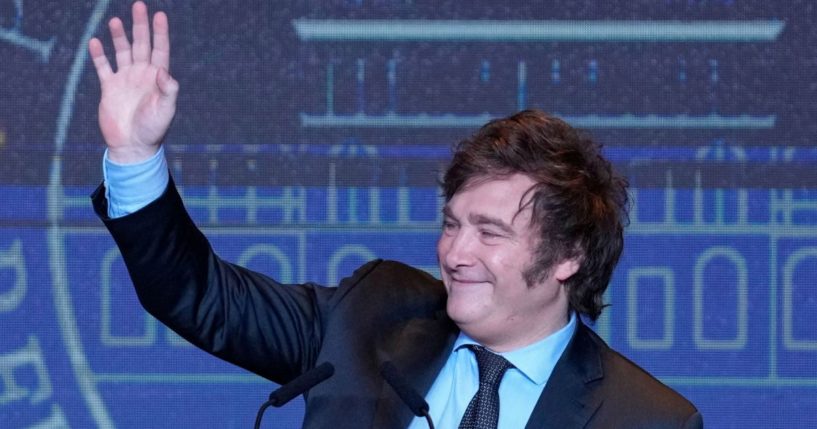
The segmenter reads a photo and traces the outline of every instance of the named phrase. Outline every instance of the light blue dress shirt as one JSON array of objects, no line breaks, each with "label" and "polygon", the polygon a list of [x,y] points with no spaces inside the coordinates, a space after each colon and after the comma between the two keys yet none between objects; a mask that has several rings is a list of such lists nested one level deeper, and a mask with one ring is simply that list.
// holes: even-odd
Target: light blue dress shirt
[{"label": "light blue dress shirt", "polygon": [[[523,348],[500,354],[515,366],[503,375],[499,390],[500,405],[498,429],[517,429],[524,428],[556,364],[566,348],[576,328],[576,315],[571,313],[570,320],[564,327],[544,339]],[[457,428],[469,403],[478,390],[479,374],[475,354],[466,346],[470,344],[479,344],[461,332],[454,345],[453,351],[426,396],[430,409],[429,413],[436,427],[441,428]],[[425,418],[415,417],[408,429],[428,429]]]},{"label": "light blue dress shirt", "polygon": [[[523,348],[500,354],[515,366],[504,374],[499,388],[500,406],[498,429],[515,429],[524,428],[557,362],[566,348],[576,328],[576,314],[571,314],[569,321],[564,327],[544,339]],[[465,346],[478,343],[461,332],[455,342],[453,351],[449,357],[425,398],[429,405],[433,423],[440,429],[457,428],[468,405],[478,388],[479,374],[475,355]],[[124,165],[111,162],[105,153],[103,163],[103,173],[108,201],[108,215],[112,218],[120,217],[136,211],[150,203],[162,195],[169,181],[169,175],[163,147],[154,156],[140,163]],[[428,427],[425,418],[414,418],[408,429],[424,429]]]},{"label": "light blue dress shirt", "polygon": [[139,210],[161,196],[169,182],[169,174],[163,146],[153,157],[139,163],[131,164],[118,164],[108,159],[107,149],[103,158],[103,174],[106,196],[108,200],[108,216],[112,218],[121,217]]}]

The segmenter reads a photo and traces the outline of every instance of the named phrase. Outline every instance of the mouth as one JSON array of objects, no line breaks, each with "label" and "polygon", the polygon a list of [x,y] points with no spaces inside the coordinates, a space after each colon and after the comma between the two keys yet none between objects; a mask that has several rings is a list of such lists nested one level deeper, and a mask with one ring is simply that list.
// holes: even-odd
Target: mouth
[{"label": "mouth", "polygon": [[449,287],[471,287],[483,284],[490,283],[487,279],[482,276],[478,277],[476,275],[480,273],[470,273],[448,268],[449,267],[443,267],[443,276]]},{"label": "mouth", "polygon": [[486,283],[484,280],[466,279],[452,277],[450,280],[451,285],[457,284],[465,286],[471,286]]},{"label": "mouth", "polygon": [[457,278],[452,278],[452,281],[456,282],[469,284],[472,283],[481,283],[484,281],[480,280],[465,279]]}]

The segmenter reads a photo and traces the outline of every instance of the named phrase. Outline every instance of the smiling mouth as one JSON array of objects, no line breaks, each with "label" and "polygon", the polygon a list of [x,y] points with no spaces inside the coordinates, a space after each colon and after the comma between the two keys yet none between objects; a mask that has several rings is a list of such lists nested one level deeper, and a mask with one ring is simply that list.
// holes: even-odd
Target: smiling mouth
[{"label": "smiling mouth", "polygon": [[453,283],[457,283],[461,284],[468,285],[478,284],[485,283],[485,281],[479,280],[474,280],[462,279],[452,278],[451,281]]}]

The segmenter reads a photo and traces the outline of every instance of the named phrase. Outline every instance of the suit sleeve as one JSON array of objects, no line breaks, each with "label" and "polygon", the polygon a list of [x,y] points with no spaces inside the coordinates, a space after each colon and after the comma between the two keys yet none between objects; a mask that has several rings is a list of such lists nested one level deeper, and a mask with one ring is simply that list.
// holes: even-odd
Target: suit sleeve
[{"label": "suit sleeve", "polygon": [[694,414],[690,416],[684,424],[683,429],[703,429],[703,420],[701,415],[699,412],[695,412]]},{"label": "suit sleeve", "polygon": [[101,185],[92,196],[95,211],[108,228],[121,252],[141,303],[148,312],[190,342],[216,356],[279,383],[284,383],[314,365],[322,340],[323,326],[334,289],[310,285],[283,285],[266,276],[223,261],[215,254],[207,240],[191,220],[171,180],[166,190],[159,198],[137,212],[115,219],[108,218],[104,189]]}]

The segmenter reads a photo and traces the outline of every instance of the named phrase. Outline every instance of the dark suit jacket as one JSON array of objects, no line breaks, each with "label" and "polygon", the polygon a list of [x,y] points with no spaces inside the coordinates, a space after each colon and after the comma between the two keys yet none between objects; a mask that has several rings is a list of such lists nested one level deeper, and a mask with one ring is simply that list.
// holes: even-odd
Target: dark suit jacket
[{"label": "dark suit jacket", "polygon": [[[214,355],[281,384],[326,360],[335,366],[335,376],[312,389],[307,396],[304,428],[406,428],[413,415],[378,373],[382,361],[392,361],[422,395],[427,392],[451,352],[458,328],[445,314],[446,294],[441,282],[426,273],[397,262],[377,260],[364,265],[334,289],[311,284],[282,285],[267,277],[220,260],[187,214],[172,182],[163,196],[140,211],[118,219],[109,219],[102,186],[92,195],[95,209],[119,246],[141,302],[150,313],[192,343]],[[578,329],[555,368],[531,416],[527,428],[701,428],[701,417],[692,404],[606,345],[596,334],[579,322]]]}]

